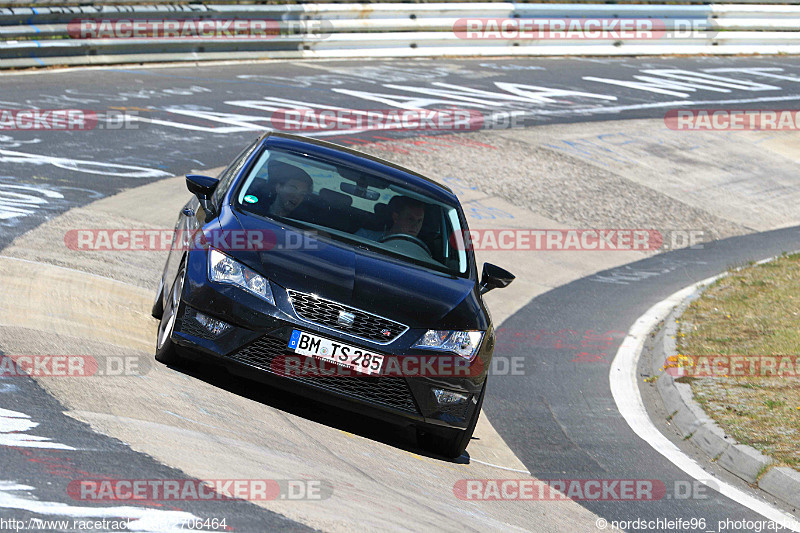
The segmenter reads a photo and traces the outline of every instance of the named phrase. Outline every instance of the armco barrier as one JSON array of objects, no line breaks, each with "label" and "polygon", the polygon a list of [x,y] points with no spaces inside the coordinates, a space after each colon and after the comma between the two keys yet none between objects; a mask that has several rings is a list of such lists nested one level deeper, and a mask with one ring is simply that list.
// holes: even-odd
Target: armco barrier
[{"label": "armco barrier", "polygon": [[[592,3],[546,4],[467,2],[338,4],[330,3],[255,5],[233,4],[170,4],[19,7],[0,8],[0,68],[98,64],[235,59],[388,57],[606,55],[717,54],[800,54],[800,5],[780,4],[604,4]],[[619,39],[552,39],[474,40],[460,38],[453,30],[455,22],[463,18],[657,19],[667,31],[681,29],[680,34],[649,40]],[[69,22],[89,19],[113,21],[236,19],[273,19],[281,35],[271,38],[204,38],[173,39],[153,38],[125,39],[71,38]]]}]

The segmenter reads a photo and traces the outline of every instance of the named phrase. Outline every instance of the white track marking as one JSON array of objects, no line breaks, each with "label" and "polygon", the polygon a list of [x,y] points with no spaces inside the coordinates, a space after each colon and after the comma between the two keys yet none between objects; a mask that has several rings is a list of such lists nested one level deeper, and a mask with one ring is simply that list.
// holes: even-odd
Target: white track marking
[{"label": "white track marking", "polygon": [[[800,93],[791,95],[717,100],[675,100],[638,104],[607,106],[585,106],[560,109],[514,110],[516,119],[557,116],[581,116],[601,114],[618,114],[626,111],[706,105],[711,106],[768,102],[800,101]],[[131,117],[136,121],[184,130],[217,133],[259,132],[274,131],[269,115],[247,115],[238,113],[212,112],[204,112],[172,108],[166,110],[176,115],[186,115],[200,118],[224,125],[218,126],[208,126],[157,118]],[[453,100],[416,98],[412,100],[400,95],[390,95],[395,99],[390,101],[377,93],[372,93],[334,88],[333,90],[366,100],[374,100],[399,109],[403,109],[415,106],[421,108],[438,103],[454,104],[463,103]],[[316,137],[350,135],[365,132],[384,133],[403,129],[399,128],[373,129],[368,127],[302,132],[305,136]],[[253,108],[268,112],[269,102],[252,101],[226,101],[225,104]],[[315,109],[341,109],[335,106],[329,106],[322,104],[308,103],[302,108]],[[478,121],[482,124],[492,125],[495,123],[482,115]],[[486,107],[478,104],[462,105],[463,108]],[[509,93],[508,104],[516,97]],[[399,98],[407,98],[402,103]],[[502,108],[494,112],[503,112]]]},{"label": "white track marking", "polygon": [[13,509],[22,510],[45,516],[56,516],[77,519],[96,518],[119,519],[128,519],[127,530],[134,531],[183,532],[185,523],[199,519],[189,512],[160,510],[142,507],[127,506],[105,507],[92,507],[72,506],[65,503],[36,500],[19,494],[22,492],[28,492],[36,490],[32,487],[18,484],[11,482],[0,481],[0,509]]},{"label": "white track marking", "polygon": [[514,472],[526,474],[532,476],[531,472],[527,470],[516,469],[508,467],[501,466],[471,458],[470,461],[494,468]]},{"label": "white track marking", "polygon": [[[45,198],[60,199],[64,199],[63,195],[59,193],[43,187],[26,186],[6,183],[0,183],[0,220],[4,220],[26,216],[35,213],[37,209],[46,205],[50,202]],[[32,194],[28,194],[30,191],[42,196],[37,196]],[[21,190],[27,191],[28,193],[17,192]]]},{"label": "white track marking", "polygon": [[58,168],[84,173],[106,176],[137,178],[148,178],[171,177],[171,174],[159,170],[136,166],[118,164],[49,156],[0,149],[0,162],[7,163],[32,164],[39,166],[44,165],[52,165]]},{"label": "white track marking", "polygon": [[619,411],[633,431],[649,445],[688,475],[732,500],[773,521],[795,532],[800,532],[800,521],[793,516],[719,479],[715,478],[695,461],[686,455],[672,442],[658,430],[650,419],[645,407],[638,387],[637,376],[637,366],[646,339],[653,328],[668,316],[672,309],[699,288],[712,282],[721,276],[714,276],[681,290],[653,306],[634,323],[621,345],[612,363],[609,377],[612,394]]},{"label": "white track marking", "polygon": [[526,111],[522,117],[572,115],[578,115],[612,113],[618,113],[626,111],[663,108],[668,107],[679,107],[703,105],[722,105],[752,103],[769,102],[796,101],[800,100],[800,94],[791,94],[793,95],[715,100],[678,100],[638,104],[611,106],[598,106],[562,109],[548,110]]},{"label": "white track marking", "polygon": [[40,425],[30,419],[31,417],[23,413],[8,410],[0,408],[0,446],[9,446],[31,448],[69,450],[75,450],[75,448],[62,444],[54,442],[47,438],[28,434],[26,433]]},{"label": "white track marking", "polygon": [[654,75],[652,76],[633,75],[636,81],[619,80],[589,76],[583,76],[583,80],[604,83],[679,97],[688,97],[690,92],[701,90],[726,93],[730,93],[732,89],[748,91],[759,91],[780,90],[782,87],[746,80],[742,80],[705,73],[678,69],[643,69],[638,72]]}]

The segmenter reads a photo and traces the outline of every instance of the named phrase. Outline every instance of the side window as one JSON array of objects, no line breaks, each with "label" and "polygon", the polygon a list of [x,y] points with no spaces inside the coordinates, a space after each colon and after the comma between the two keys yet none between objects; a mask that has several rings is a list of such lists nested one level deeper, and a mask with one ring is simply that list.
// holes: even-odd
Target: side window
[{"label": "side window", "polygon": [[214,192],[212,199],[213,203],[218,209],[224,195],[228,190],[233,179],[241,170],[243,166],[255,148],[259,145],[260,137],[240,153],[234,160],[222,173],[219,178],[220,182]]}]

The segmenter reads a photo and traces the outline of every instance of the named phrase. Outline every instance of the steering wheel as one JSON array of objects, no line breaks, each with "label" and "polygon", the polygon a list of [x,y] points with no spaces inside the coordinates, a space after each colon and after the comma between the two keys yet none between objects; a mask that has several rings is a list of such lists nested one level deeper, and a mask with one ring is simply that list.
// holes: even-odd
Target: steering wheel
[{"label": "steering wheel", "polygon": [[383,243],[392,240],[402,240],[410,242],[420,247],[430,256],[433,256],[429,248],[422,240],[417,237],[407,234],[395,233],[397,234],[393,234],[387,235],[381,238],[379,242]]}]

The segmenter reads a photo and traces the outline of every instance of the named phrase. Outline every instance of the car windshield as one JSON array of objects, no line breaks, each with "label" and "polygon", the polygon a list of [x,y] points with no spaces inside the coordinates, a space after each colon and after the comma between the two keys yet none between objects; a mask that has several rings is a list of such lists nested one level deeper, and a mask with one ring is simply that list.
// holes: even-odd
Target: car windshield
[{"label": "car windshield", "polygon": [[354,168],[323,161],[303,154],[274,149],[264,151],[239,189],[235,199],[238,208],[246,212],[296,226],[317,230],[321,235],[393,256],[418,265],[464,277],[468,271],[468,261],[463,242],[463,233],[457,208]]}]

